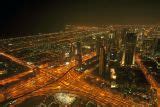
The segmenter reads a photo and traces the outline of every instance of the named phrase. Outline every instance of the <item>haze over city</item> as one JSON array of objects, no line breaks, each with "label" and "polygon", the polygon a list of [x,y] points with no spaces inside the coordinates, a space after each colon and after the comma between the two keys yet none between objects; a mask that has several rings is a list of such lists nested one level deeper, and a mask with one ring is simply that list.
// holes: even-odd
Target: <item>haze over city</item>
[{"label": "haze over city", "polygon": [[56,0],[47,0],[43,1],[33,0],[16,0],[12,1],[6,0],[2,2],[1,3],[1,8],[0,6],[1,14],[0,23],[1,27],[0,32],[2,34],[16,34],[21,33],[25,34],[25,33],[29,34],[34,33],[34,34],[42,32],[44,33],[47,32],[51,32],[55,31],[62,30],[66,24],[87,25],[94,25],[117,24],[159,24],[160,14],[159,15],[160,6],[160,2],[157,0],[103,0],[99,1],[99,0]]},{"label": "haze over city", "polygon": [[42,1],[36,0],[16,0],[12,1],[6,0],[1,3],[0,32],[0,107],[120,107],[160,107],[160,22],[160,2],[155,0],[72,0],[46,0]]}]

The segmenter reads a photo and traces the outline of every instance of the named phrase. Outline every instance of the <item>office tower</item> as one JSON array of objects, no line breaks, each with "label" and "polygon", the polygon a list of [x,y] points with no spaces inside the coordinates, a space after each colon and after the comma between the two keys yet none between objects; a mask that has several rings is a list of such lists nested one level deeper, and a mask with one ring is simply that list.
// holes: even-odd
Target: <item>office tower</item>
[{"label": "office tower", "polygon": [[103,74],[105,71],[105,65],[106,67],[105,62],[105,51],[103,46],[100,47],[99,61],[99,75],[103,75]]},{"label": "office tower", "polygon": [[82,64],[82,56],[81,43],[80,42],[76,42],[75,56],[75,61],[76,59],[78,68],[81,68]]},{"label": "office tower", "polygon": [[155,39],[153,38],[144,38],[143,40],[142,47],[143,55],[150,56],[152,56],[154,53],[154,49],[155,45],[154,47],[155,41]]},{"label": "office tower", "polygon": [[156,38],[155,41],[154,55],[155,59],[156,57],[157,69],[160,70],[160,58],[156,56],[160,56],[160,36]]},{"label": "office tower", "polygon": [[105,47],[107,42],[104,37],[103,35],[96,37],[96,54],[99,55],[100,53],[100,48],[102,45],[105,49],[107,47]]},{"label": "office tower", "polygon": [[123,66],[130,66],[135,65],[135,50],[137,37],[135,33],[127,33],[125,37],[125,41],[123,53],[121,64]]},{"label": "office tower", "polygon": [[106,38],[105,40],[105,44],[104,49],[105,47],[105,53],[108,53],[109,51],[109,38]]},{"label": "office tower", "polygon": [[117,48],[118,50],[119,46],[120,35],[117,35],[119,34],[115,31],[116,32],[111,33],[108,35],[108,39],[109,51],[113,48]]},{"label": "office tower", "polygon": [[125,43],[125,37],[128,31],[128,29],[127,28],[123,28],[121,32],[121,37],[123,46]]},{"label": "office tower", "polygon": [[114,33],[110,33],[109,36],[109,44],[108,42],[109,47],[108,54],[109,52],[108,56],[109,54],[109,60],[112,61],[116,61],[117,59],[117,51],[119,47],[119,40],[118,42],[119,38],[118,32],[115,31]]},{"label": "office tower", "polygon": [[96,44],[96,55],[99,56],[100,52],[101,42],[100,38],[97,37]]},{"label": "office tower", "polygon": [[75,43],[71,43],[70,46],[70,55],[74,57],[76,48],[75,47]]},{"label": "office tower", "polygon": [[113,33],[109,33],[108,37],[109,39],[109,45],[112,45],[115,41],[114,42],[115,38],[115,34]]},{"label": "office tower", "polygon": [[115,31],[114,44],[113,44],[115,48],[120,49],[121,48],[122,40],[120,31],[116,30],[118,31]]},{"label": "office tower", "polygon": [[113,47],[110,49],[110,61],[117,61],[117,48]]},{"label": "office tower", "polygon": [[160,37],[157,37],[155,41],[155,47],[154,54],[156,55],[160,55]]}]

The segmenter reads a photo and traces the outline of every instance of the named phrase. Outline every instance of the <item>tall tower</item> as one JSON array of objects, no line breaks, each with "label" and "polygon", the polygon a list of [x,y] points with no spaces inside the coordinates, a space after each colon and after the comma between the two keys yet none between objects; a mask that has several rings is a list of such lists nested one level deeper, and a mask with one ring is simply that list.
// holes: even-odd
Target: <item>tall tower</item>
[{"label": "tall tower", "polygon": [[97,37],[96,44],[96,54],[98,57],[100,53],[101,41],[99,37]]},{"label": "tall tower", "polygon": [[103,46],[100,47],[99,61],[99,75],[103,75],[103,74],[105,71],[105,51]]},{"label": "tall tower", "polygon": [[110,61],[115,61],[113,62],[117,61],[117,48],[116,47],[112,47],[110,50]]},{"label": "tall tower", "polygon": [[122,66],[131,66],[135,65],[135,50],[137,37],[135,33],[127,33],[125,37],[125,41],[123,55],[121,63]]},{"label": "tall tower", "polygon": [[70,45],[70,52],[71,56],[74,56],[75,54],[75,45],[76,44],[72,43]]},{"label": "tall tower", "polygon": [[82,64],[82,56],[81,43],[80,42],[76,42],[75,56],[75,60],[77,61],[78,68],[81,68]]},{"label": "tall tower", "polygon": [[157,37],[155,41],[155,48],[154,53],[155,55],[159,55],[160,51],[160,37]]},{"label": "tall tower", "polygon": [[142,47],[143,53],[143,55],[152,56],[154,53],[155,45],[154,47],[155,43],[155,39],[153,38],[147,38],[143,39]]}]

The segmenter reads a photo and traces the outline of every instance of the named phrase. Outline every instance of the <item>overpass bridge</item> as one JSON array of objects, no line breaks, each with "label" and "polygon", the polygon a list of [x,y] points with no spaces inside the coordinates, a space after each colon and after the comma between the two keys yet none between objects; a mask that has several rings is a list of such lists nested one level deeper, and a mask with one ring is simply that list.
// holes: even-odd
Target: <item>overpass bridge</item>
[{"label": "overpass bridge", "polygon": [[[125,98],[122,96],[118,94],[115,94],[110,91],[106,90],[104,90],[95,86],[89,84],[85,81],[82,79],[83,75],[83,73],[81,74],[77,72],[76,72],[74,67],[76,66],[74,61],[71,61],[69,65],[63,65],[59,67],[55,68],[49,70],[43,69],[40,70],[39,74],[36,75],[36,77],[31,78],[28,80],[23,81],[10,87],[6,89],[1,91],[0,98],[1,96],[0,102],[9,101],[15,100],[17,104],[25,100],[34,96],[44,95],[49,93],[66,92],[76,94],[80,96],[86,97],[99,103],[105,106],[106,105],[109,103],[113,104],[115,106],[137,106],[141,107],[144,106],[148,106],[146,103],[142,102],[134,102],[132,98]],[[95,56],[95,53],[92,53],[88,56],[83,55],[83,62]]]}]

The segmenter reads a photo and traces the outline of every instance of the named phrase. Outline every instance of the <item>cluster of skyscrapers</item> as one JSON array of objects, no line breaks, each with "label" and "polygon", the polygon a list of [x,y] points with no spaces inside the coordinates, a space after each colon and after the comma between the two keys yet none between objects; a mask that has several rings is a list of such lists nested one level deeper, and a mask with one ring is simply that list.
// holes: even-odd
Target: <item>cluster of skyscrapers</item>
[{"label": "cluster of skyscrapers", "polygon": [[[160,44],[160,39],[158,38],[154,38],[150,36],[148,37],[144,37],[144,35],[139,35],[139,34],[124,28],[119,31],[111,31],[108,33],[102,33],[101,35],[97,35],[95,39],[94,37],[95,44],[95,48],[94,50],[96,53],[99,69],[98,73],[99,75],[103,75],[106,73],[104,72],[110,71],[110,70],[114,64],[115,64],[121,67],[130,68],[131,68],[137,65],[135,63],[135,58],[136,52],[139,52],[143,54],[150,55],[155,55],[157,51],[158,53],[160,48],[158,44]],[[81,42],[76,42],[75,45],[75,58],[77,62],[79,68],[83,67],[82,66],[82,49]]]}]

